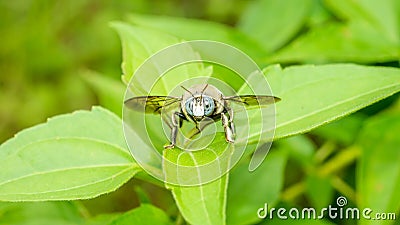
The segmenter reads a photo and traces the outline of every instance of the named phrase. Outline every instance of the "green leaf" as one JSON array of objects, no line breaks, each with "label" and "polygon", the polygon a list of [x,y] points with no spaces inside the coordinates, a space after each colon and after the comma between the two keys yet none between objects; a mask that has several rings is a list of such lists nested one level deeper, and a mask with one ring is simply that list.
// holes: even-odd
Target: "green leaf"
[{"label": "green leaf", "polygon": [[135,186],[134,189],[136,195],[139,200],[140,203],[143,204],[151,204],[151,199],[147,192],[140,186]]},{"label": "green leaf", "polygon": [[0,202],[0,225],[10,225],[8,224],[17,225],[72,225],[83,224],[84,220],[82,216],[79,211],[78,207],[72,202],[51,202],[29,203],[10,203]]},{"label": "green leaf", "polygon": [[110,24],[118,33],[122,42],[123,58],[122,68],[124,81],[127,83],[133,75],[137,68],[149,57],[158,51],[164,48],[169,46],[180,42],[179,39],[171,35],[156,30],[148,29],[141,27],[134,26],[126,23],[120,22],[114,22]]},{"label": "green leaf", "polygon": [[146,204],[142,204],[141,206],[130,211],[122,215],[116,219],[112,221],[109,225],[130,225],[134,224],[147,225],[161,224],[159,225],[171,225],[173,224],[166,213],[160,209],[151,205]]},{"label": "green leaf", "polygon": [[20,132],[16,136],[0,146],[0,163],[3,167],[0,171],[0,200],[7,201],[67,200],[92,198],[115,190],[133,176],[139,169],[126,147],[121,125],[121,120],[110,112],[100,107],[95,107],[90,111],[77,111],[71,114],[63,115],[49,119],[47,123],[38,125]]},{"label": "green leaf", "polygon": [[216,23],[215,22],[192,19],[174,17],[160,16],[142,15],[134,14],[129,17],[129,20],[133,23],[138,25],[155,29],[162,31],[187,40],[210,40],[222,42],[233,46],[243,51],[247,54],[254,60],[259,62],[261,58],[265,56],[266,52],[261,45],[240,31],[222,24]]},{"label": "green leaf", "polygon": [[226,224],[226,195],[228,178],[228,174],[210,183],[190,187],[168,186],[171,190],[174,198],[179,209],[184,218],[191,224],[196,225],[222,225]]},{"label": "green leaf", "polygon": [[400,70],[395,68],[375,67],[363,66],[348,64],[331,64],[333,65],[313,66],[294,66],[281,70],[279,66],[273,66],[269,67],[264,71],[275,95],[283,99],[276,104],[276,123],[275,138],[277,139],[309,131],[319,126],[344,116],[376,102],[393,94],[400,91]]},{"label": "green leaf", "polygon": [[[144,28],[126,23],[118,22],[112,23],[112,27],[116,29],[121,39],[123,50],[123,61],[122,65],[123,71],[123,80],[128,83],[136,71],[143,62],[155,53],[169,46],[180,43],[182,41],[176,37],[155,29]],[[162,72],[166,72],[159,81],[155,82],[154,83],[153,91],[160,95],[165,95],[170,93],[175,84],[185,81],[192,77],[204,76],[207,77],[211,75],[212,71],[212,67],[205,68],[203,64],[200,62],[180,65],[167,71],[159,71]],[[197,52],[187,46],[179,57],[190,57],[190,59],[200,59]],[[139,79],[146,79],[146,77],[142,77]],[[158,68],[159,64],[154,66]],[[169,57],[176,57],[176,55],[171,56]]]},{"label": "green leaf", "polygon": [[[227,170],[232,152],[231,145],[228,146],[222,133],[218,133],[213,142],[205,150],[191,151],[184,151],[177,148],[171,149],[164,151],[165,160],[175,163],[172,165],[164,163],[164,170],[167,181],[171,180],[176,182],[180,181],[185,183],[194,180],[190,183],[201,184],[196,186],[180,186],[168,184],[166,185],[168,189],[171,189],[173,196],[180,211],[184,218],[191,224],[226,224],[226,202],[228,179],[228,174],[216,179]],[[201,139],[193,144],[202,145],[201,141],[205,139]],[[175,164],[181,167],[174,168]],[[211,182],[207,181],[215,180]]]},{"label": "green leaf", "polygon": [[346,23],[332,23],[317,27],[308,32],[294,41],[275,55],[268,59],[269,62],[309,62],[346,61],[370,63],[392,61],[397,61],[400,56],[400,5],[398,1],[386,0],[377,2],[365,0],[356,1],[336,0],[325,1],[327,6],[331,8],[338,16],[346,20]]},{"label": "green leaf", "polygon": [[94,90],[96,94],[101,105],[115,113],[121,117],[122,115],[122,106],[125,88],[126,88],[124,84],[120,81],[111,78],[93,71],[86,70],[82,72],[82,76],[85,80]]},{"label": "green leaf", "polygon": [[[171,45],[180,43],[179,39],[166,33],[152,29],[140,27],[125,23],[113,23],[113,27],[118,31],[122,41],[124,54],[123,58],[124,78],[125,82],[129,82],[135,72],[143,62],[155,53]],[[154,59],[146,61],[148,63],[158,69],[160,73],[160,79],[150,79],[154,78],[158,78],[158,74],[152,74],[152,78],[149,74],[140,73],[135,75],[134,80],[130,83],[128,95],[175,95],[171,93],[178,84],[182,84],[182,82],[192,83],[200,80],[195,81],[190,78],[199,77],[206,80],[212,73],[212,67],[205,67],[201,62],[193,63],[188,63],[181,65],[172,65],[177,67],[167,68],[170,70],[162,71],[166,64],[159,65],[157,61]],[[142,145],[142,150],[157,148],[161,150],[167,141],[166,135],[160,131],[162,124],[159,115],[145,115],[146,130],[141,130],[140,135],[134,137],[133,143],[143,143],[143,135],[150,137],[153,145]],[[189,60],[200,59],[199,54],[188,45],[179,45],[179,50],[185,50],[177,52],[176,48],[166,53],[173,53],[160,61],[170,62],[170,58],[177,58],[183,60]],[[136,124],[138,116],[135,111],[125,108],[124,115],[124,121],[128,126]],[[158,158],[151,154],[145,156],[156,162],[155,170],[161,171],[161,162]],[[142,84],[152,84],[152,90],[146,90]],[[178,86],[178,91],[183,91]],[[165,56],[165,52],[163,52],[162,56]]]},{"label": "green leaf", "polygon": [[365,0],[352,1],[342,0],[326,0],[326,5],[332,9],[336,14],[344,19],[352,21],[362,22],[367,24],[384,34],[391,42],[395,43],[400,44],[400,22],[399,18],[400,10],[400,5],[398,1],[394,0],[373,1]]},{"label": "green leaf", "polygon": [[369,63],[393,61],[397,60],[400,56],[400,45],[390,41],[379,31],[373,29],[369,26],[362,23],[351,23],[347,25],[332,22],[320,27],[316,27],[298,38],[272,56],[267,58],[267,62],[291,63],[296,62],[313,62],[317,63],[336,62],[354,62]]},{"label": "green leaf", "polygon": [[244,12],[239,23],[239,29],[259,42],[268,52],[272,52],[286,43],[295,35],[304,24],[308,16],[313,5],[313,0],[302,1],[299,5],[297,0],[282,1],[268,0],[258,0],[252,2]]},{"label": "green leaf", "polygon": [[277,151],[275,150],[270,152],[261,166],[252,172],[248,172],[248,163],[243,163],[235,167],[230,174],[230,179],[228,192],[227,217],[227,224],[253,224],[259,220],[256,213],[258,209],[266,203],[271,207],[277,203],[283,186],[285,165],[287,160],[286,152],[282,151]]},{"label": "green leaf", "polygon": [[[371,208],[374,212],[370,215],[373,217],[375,213],[395,213],[400,211],[400,194],[398,190],[400,189],[400,150],[399,152],[400,140],[398,136],[400,129],[400,120],[398,112],[397,113],[381,114],[367,121],[363,129],[357,142],[362,149],[362,155],[357,164],[356,174],[357,176],[357,189],[358,193],[357,198],[359,208]],[[388,224],[392,221],[376,220],[363,220],[360,224]]]}]

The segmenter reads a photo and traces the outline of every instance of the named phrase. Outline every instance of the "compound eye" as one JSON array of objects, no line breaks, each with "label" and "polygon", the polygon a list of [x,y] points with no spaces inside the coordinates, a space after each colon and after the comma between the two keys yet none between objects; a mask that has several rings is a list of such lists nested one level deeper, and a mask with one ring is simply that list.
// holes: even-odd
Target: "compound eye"
[{"label": "compound eye", "polygon": [[193,99],[188,99],[190,100],[186,101],[185,106],[186,110],[189,115],[193,115]]},{"label": "compound eye", "polygon": [[204,101],[203,99],[204,109],[204,113],[206,116],[210,116],[213,112],[215,107],[214,105],[214,101],[209,97],[203,97]]}]

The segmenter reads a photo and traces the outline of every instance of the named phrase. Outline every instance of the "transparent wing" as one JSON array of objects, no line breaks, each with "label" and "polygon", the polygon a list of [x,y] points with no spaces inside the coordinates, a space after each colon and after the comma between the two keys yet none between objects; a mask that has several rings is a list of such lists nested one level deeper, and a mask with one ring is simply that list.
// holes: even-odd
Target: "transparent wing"
[{"label": "transparent wing", "polygon": [[134,97],[127,100],[124,103],[127,107],[133,110],[140,111],[145,110],[145,113],[157,113],[161,114],[161,110],[166,107],[172,106],[181,101],[181,98],[169,96],[137,96],[139,97]]},{"label": "transparent wing", "polygon": [[258,105],[262,106],[272,104],[281,100],[280,98],[274,96],[262,95],[242,95],[240,96],[232,96],[224,97],[224,100],[234,102],[243,104],[246,106],[254,106]]}]

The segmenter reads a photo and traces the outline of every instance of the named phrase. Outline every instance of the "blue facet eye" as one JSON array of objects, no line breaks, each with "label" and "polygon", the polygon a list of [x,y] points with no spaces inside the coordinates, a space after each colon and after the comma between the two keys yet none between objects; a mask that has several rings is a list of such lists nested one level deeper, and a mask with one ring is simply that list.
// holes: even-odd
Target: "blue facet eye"
[{"label": "blue facet eye", "polygon": [[206,116],[210,116],[214,111],[215,106],[214,103],[213,99],[209,97],[205,96],[203,98],[204,113]]},{"label": "blue facet eye", "polygon": [[185,105],[187,113],[190,115],[193,115],[193,110],[192,112],[193,104],[193,99],[188,99],[190,100],[186,101]]}]

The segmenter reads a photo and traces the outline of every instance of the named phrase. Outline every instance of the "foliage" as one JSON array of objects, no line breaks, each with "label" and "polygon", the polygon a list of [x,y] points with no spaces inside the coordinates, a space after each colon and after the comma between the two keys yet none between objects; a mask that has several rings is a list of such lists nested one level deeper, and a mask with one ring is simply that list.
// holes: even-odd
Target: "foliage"
[{"label": "foliage", "polygon": [[[97,100],[102,105],[51,118],[45,123],[24,130],[0,145],[0,202],[0,224],[172,224],[279,224],[283,223],[354,224],[355,221],[324,218],[323,220],[259,220],[256,211],[266,203],[273,207],[314,207],[319,210],[329,205],[336,206],[336,197],[341,196],[348,198],[348,207],[370,208],[376,213],[400,213],[400,170],[399,163],[400,101],[396,93],[400,91],[400,4],[394,0],[379,1],[307,0],[300,5],[295,1],[258,0],[249,2],[219,0],[209,1],[200,7],[195,1],[184,7],[172,1],[157,1],[159,9],[144,1],[110,3],[94,1],[57,3],[53,2],[0,3],[0,7],[13,13],[3,15],[0,28],[5,35],[0,46],[1,68],[7,68],[0,78],[2,131],[0,137],[4,140],[17,129],[41,122],[49,116],[81,108],[89,108]],[[188,40],[198,39],[216,40],[233,45],[251,56],[263,70],[274,94],[283,100],[276,104],[277,114],[276,140],[264,163],[253,173],[248,173],[247,168],[252,152],[247,152],[230,173],[215,181],[200,186],[186,187],[166,185],[146,174],[131,157],[123,136],[120,117],[123,92],[131,76],[146,58],[166,46]],[[229,72],[207,65],[199,64],[176,71],[179,75],[167,82],[176,83],[193,72],[229,80]],[[120,57],[116,35],[105,29],[106,23],[113,19],[124,20],[110,24],[122,41],[122,82],[118,81]],[[103,206],[114,204],[128,204],[123,199],[110,195],[130,196],[133,191],[136,197],[129,199],[137,207],[131,210]],[[177,162],[186,165],[208,160],[207,155],[197,154],[194,161],[185,159]],[[392,220],[364,220],[356,221],[360,224],[394,224]],[[181,151],[175,148],[167,157],[173,158]],[[241,82],[230,81],[233,88],[240,88]],[[129,11],[135,13],[123,18],[119,14]],[[148,14],[168,11],[169,16]],[[20,20],[15,20],[16,15],[23,15]],[[47,200],[75,200],[53,202]],[[217,144],[210,147],[219,150]],[[31,203],[20,201],[43,201]]]}]

